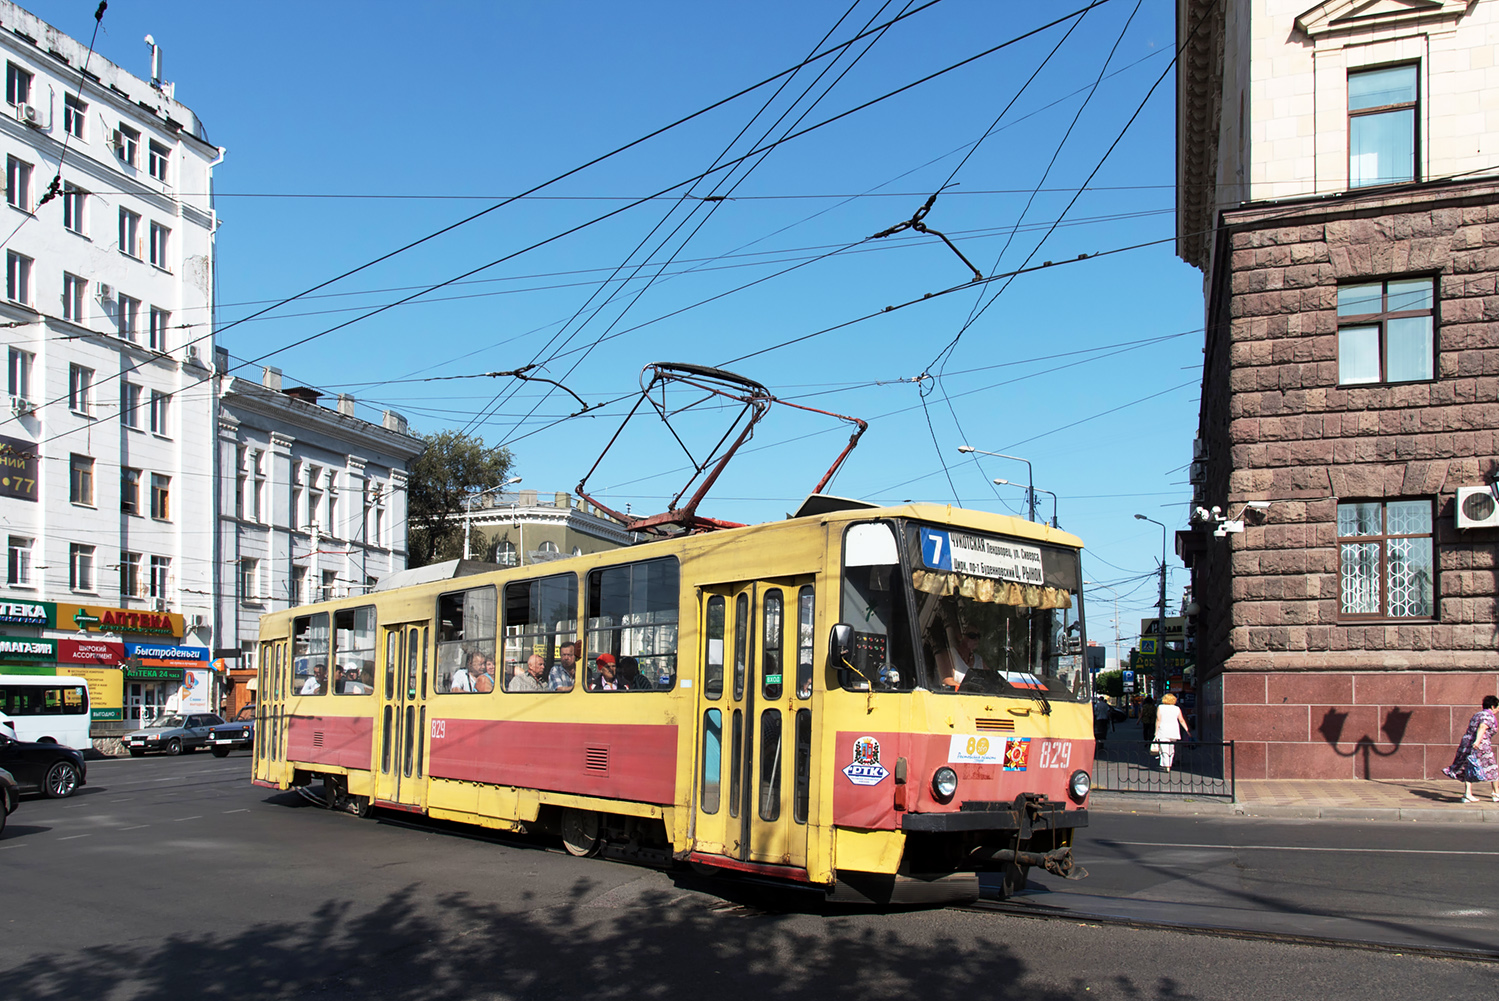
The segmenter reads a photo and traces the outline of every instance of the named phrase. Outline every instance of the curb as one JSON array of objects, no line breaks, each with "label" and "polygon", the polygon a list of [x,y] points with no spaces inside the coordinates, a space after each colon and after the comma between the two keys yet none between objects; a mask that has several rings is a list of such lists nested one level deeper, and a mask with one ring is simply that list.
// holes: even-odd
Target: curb
[{"label": "curb", "polygon": [[1242,816],[1271,819],[1300,819],[1357,820],[1377,822],[1418,822],[1448,824],[1457,823],[1499,823],[1499,808],[1481,807],[1474,809],[1419,807],[1325,806],[1314,804],[1277,805],[1198,799],[1185,796],[1178,800],[1138,799],[1122,794],[1100,796],[1095,792],[1088,803],[1089,812],[1130,814]]}]

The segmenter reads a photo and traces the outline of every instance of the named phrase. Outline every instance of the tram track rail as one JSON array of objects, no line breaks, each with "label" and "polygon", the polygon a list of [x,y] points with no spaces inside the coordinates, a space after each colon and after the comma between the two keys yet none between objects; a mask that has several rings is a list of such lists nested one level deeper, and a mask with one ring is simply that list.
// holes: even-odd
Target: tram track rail
[{"label": "tram track rail", "polygon": [[[1426,943],[1385,941],[1330,935],[1324,935],[1249,928],[1219,922],[1163,919],[1128,913],[1130,901],[1110,897],[1121,906],[1107,910],[1084,910],[1041,905],[1022,897],[1005,901],[981,900],[965,905],[950,905],[953,910],[1004,915],[1032,920],[1069,922],[1172,932],[1218,938],[1226,938],[1282,944],[1357,950],[1403,956],[1408,955],[1499,964],[1499,950],[1437,945]],[[1194,905],[1170,904],[1189,912]]]}]

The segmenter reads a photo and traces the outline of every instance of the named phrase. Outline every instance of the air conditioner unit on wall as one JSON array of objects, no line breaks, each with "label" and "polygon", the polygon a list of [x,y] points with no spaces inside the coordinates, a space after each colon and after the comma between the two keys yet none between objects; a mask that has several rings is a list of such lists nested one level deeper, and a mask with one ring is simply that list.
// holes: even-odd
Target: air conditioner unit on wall
[{"label": "air conditioner unit on wall", "polygon": [[13,415],[17,417],[35,414],[36,405],[30,401],[20,397],[11,397],[11,408]]},{"label": "air conditioner unit on wall", "polygon": [[1456,528],[1461,529],[1473,529],[1499,527],[1499,497],[1492,486],[1458,487],[1456,499],[1455,512]]},{"label": "air conditioner unit on wall", "polygon": [[17,106],[16,110],[18,119],[26,124],[37,127],[41,125],[39,113],[34,106],[27,104]]},{"label": "air conditioner unit on wall", "polygon": [[112,299],[114,294],[114,290],[112,286],[107,283],[101,282],[97,282],[97,296],[100,301],[107,301]]}]

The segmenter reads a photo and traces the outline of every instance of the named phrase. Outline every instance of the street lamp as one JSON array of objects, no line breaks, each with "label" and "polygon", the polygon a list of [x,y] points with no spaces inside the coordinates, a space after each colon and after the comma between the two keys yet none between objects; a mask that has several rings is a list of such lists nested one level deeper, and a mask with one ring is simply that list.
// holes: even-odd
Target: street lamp
[{"label": "street lamp", "polygon": [[1167,526],[1160,522],[1140,514],[1135,514],[1134,518],[1156,524],[1162,528],[1163,538],[1159,608],[1157,624],[1156,663],[1156,693],[1158,697],[1165,691],[1165,616],[1167,579]]},{"label": "street lamp", "polygon": [[1031,461],[1021,457],[995,452],[980,450],[968,445],[959,445],[957,451],[965,454],[972,453],[1024,462],[1027,466],[1028,472],[1028,499],[1029,521],[1035,521],[1035,496],[1033,472]]},{"label": "street lamp", "polygon": [[[1053,516],[1050,523],[1052,528],[1059,528],[1057,517],[1057,508],[1058,496],[1054,492],[1040,488],[1033,488],[1033,493],[1044,493],[1050,495],[1053,499]],[[1007,479],[997,478],[992,481],[997,485],[1019,485],[1013,483]]]},{"label": "street lamp", "polygon": [[1119,649],[1120,643],[1119,592],[1114,587],[1097,582],[1084,580],[1084,585],[1099,587],[1110,590],[1114,597],[1114,649],[1116,665],[1120,663],[1120,653]]},{"label": "street lamp", "polygon": [[484,494],[496,491],[502,491],[505,487],[522,482],[522,477],[517,476],[508,479],[496,486],[472,492],[465,497],[464,505],[465,509],[465,525],[463,559],[470,559],[471,517],[473,503]]}]

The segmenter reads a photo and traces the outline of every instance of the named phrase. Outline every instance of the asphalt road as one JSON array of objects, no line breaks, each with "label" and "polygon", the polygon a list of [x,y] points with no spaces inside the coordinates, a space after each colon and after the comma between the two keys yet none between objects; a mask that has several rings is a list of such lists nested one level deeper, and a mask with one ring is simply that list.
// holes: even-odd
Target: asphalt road
[{"label": "asphalt road", "polygon": [[[249,785],[247,756],[91,761],[88,786],[67,802],[26,798],[0,841],[0,998],[31,1001],[319,998],[448,999],[487,998],[659,998],[707,994],[713,999],[794,997],[935,999],[1188,998],[1444,999],[1492,996],[1499,967],[1490,963],[970,910],[875,913],[838,909],[743,881],[715,882],[608,861],[575,859],[542,842],[384,816],[362,821]],[[1166,818],[1100,817],[1083,852],[1090,880],[1028,895],[1038,909],[1082,888],[1084,897],[1183,908],[1230,899],[1246,918],[1279,912],[1333,916],[1347,903],[1360,918],[1422,910],[1468,941],[1493,918],[1494,867],[1480,830]],[[1395,853],[1286,852],[1294,846],[1393,847]],[[1433,843],[1458,855],[1413,857],[1405,849]]]}]

